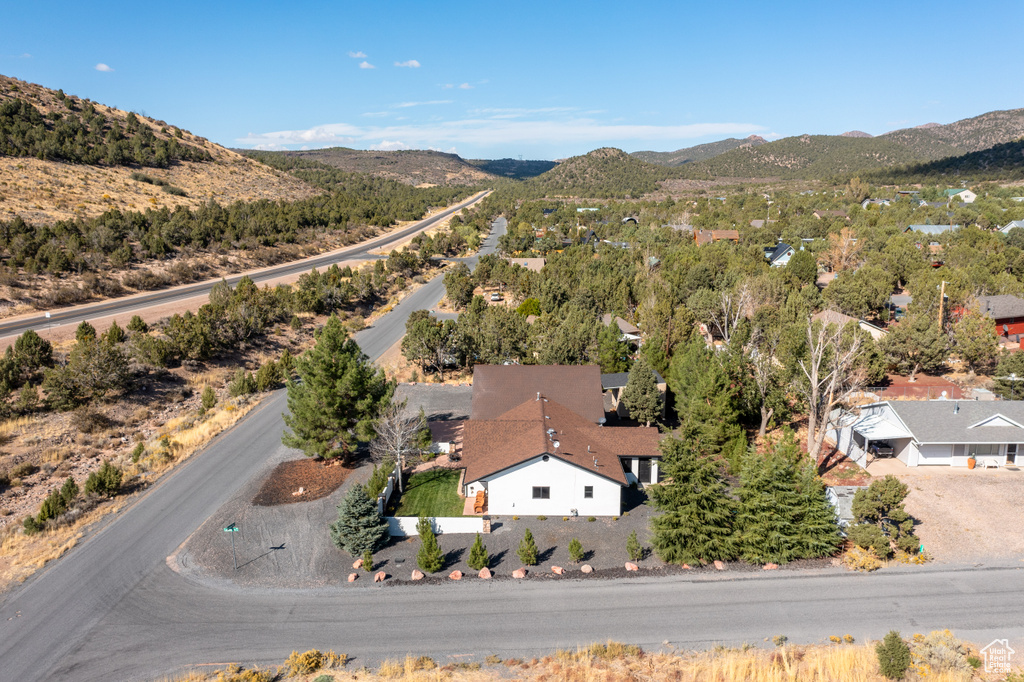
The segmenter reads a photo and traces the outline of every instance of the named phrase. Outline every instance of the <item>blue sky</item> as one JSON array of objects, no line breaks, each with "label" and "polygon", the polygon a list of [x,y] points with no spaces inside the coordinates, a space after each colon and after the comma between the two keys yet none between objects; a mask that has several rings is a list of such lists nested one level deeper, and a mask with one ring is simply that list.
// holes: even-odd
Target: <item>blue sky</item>
[{"label": "blue sky", "polygon": [[836,134],[855,129],[875,134],[934,121],[943,124],[992,110],[1024,107],[1019,31],[1024,22],[1024,2],[743,2],[549,2],[231,2],[123,3],[21,2],[5,7],[0,73],[168,121],[226,146],[276,149],[345,146],[363,149],[429,148],[455,152],[467,158],[562,158],[605,146],[666,151],[725,138],[758,134],[770,139],[806,133]]}]

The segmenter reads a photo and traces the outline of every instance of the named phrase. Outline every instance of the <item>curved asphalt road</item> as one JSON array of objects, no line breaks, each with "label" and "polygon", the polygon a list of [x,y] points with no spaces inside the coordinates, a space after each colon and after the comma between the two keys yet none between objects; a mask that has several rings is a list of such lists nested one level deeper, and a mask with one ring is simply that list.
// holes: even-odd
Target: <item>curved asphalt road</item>
[{"label": "curved asphalt road", "polygon": [[[98,317],[135,312],[153,306],[184,300],[207,293],[222,279],[217,279],[171,289],[110,300],[105,302],[50,311],[48,319],[45,313],[11,319],[0,323],[0,338],[21,334],[30,329],[38,329],[54,324],[77,323]],[[257,284],[290,275],[304,273],[314,268],[322,268],[345,260],[375,258],[371,251],[402,240],[429,227],[486,196],[490,190],[478,194],[429,218],[417,222],[399,231],[389,233],[344,249],[319,256],[263,269],[249,275]],[[224,278],[230,284],[234,286],[244,275],[237,274]]]},{"label": "curved asphalt road", "polygon": [[[437,586],[268,591],[192,582],[167,568],[166,558],[279,448],[286,393],[279,391],[206,449],[159,482],[79,546],[3,598],[0,608],[0,681],[63,680],[144,680],[182,671],[194,665],[233,662],[278,664],[293,650],[315,647],[349,653],[358,666],[409,653],[440,657],[474,655],[529,656],[609,638],[656,648],[665,640],[682,647],[703,647],[713,643],[761,642],[764,638],[784,633],[794,642],[817,641],[833,633],[877,638],[893,627],[909,632],[949,627],[973,641],[1024,637],[1024,573],[1018,567],[898,569],[869,576],[842,572],[746,574],[730,580],[714,576],[606,581],[469,582]],[[374,359],[401,337],[406,316],[417,307],[432,307],[444,289],[439,276],[408,297],[377,325],[360,333],[359,342]]]}]

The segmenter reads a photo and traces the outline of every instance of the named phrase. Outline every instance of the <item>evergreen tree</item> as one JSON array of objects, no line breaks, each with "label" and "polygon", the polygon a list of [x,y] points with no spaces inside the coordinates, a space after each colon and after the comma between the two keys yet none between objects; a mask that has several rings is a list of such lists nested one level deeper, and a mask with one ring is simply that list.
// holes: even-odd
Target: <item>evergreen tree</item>
[{"label": "evergreen tree", "polygon": [[746,450],[746,437],[740,422],[740,391],[743,385],[739,377],[731,377],[724,363],[731,359],[731,351],[718,353],[708,348],[699,334],[693,336],[683,352],[677,354],[671,362],[668,381],[676,399],[676,410],[681,423],[680,434],[682,439],[692,444],[702,453],[709,456],[719,455],[725,458],[734,472],[738,472],[740,462]]},{"label": "evergreen tree", "polygon": [[622,334],[613,316],[612,323],[606,326],[602,325],[597,335],[598,362],[603,373],[616,373],[626,371],[629,367],[629,345],[621,340]]},{"label": "evergreen tree", "polygon": [[96,329],[91,324],[84,320],[83,320],[76,329],[75,337],[77,342],[90,341],[95,340],[97,336]]},{"label": "evergreen tree", "polygon": [[338,506],[338,516],[336,522],[330,525],[331,537],[336,546],[355,557],[361,556],[365,551],[375,551],[383,547],[388,537],[388,524],[378,511],[376,502],[368,497],[362,485],[354,484]]},{"label": "evergreen tree", "polygon": [[203,410],[207,411],[211,409],[216,405],[217,401],[216,393],[211,386],[205,386],[201,394],[201,403]]},{"label": "evergreen tree", "polygon": [[148,324],[138,315],[133,315],[127,326],[129,332],[144,333],[148,332]]},{"label": "evergreen tree", "polygon": [[103,337],[105,342],[109,344],[118,344],[124,342],[127,337],[125,331],[114,321],[106,332]]},{"label": "evergreen tree", "polygon": [[630,369],[626,385],[619,400],[626,406],[631,418],[639,422],[644,422],[648,426],[660,416],[662,403],[653,370],[645,358],[641,356]]},{"label": "evergreen tree", "polygon": [[994,380],[993,392],[1005,400],[1024,400],[1024,353],[1020,352],[1004,353],[998,363],[994,375]]},{"label": "evergreen tree", "polygon": [[537,556],[538,550],[531,531],[527,528],[517,550],[517,554],[523,564],[527,566],[535,566],[538,561]]},{"label": "evergreen tree", "polygon": [[347,457],[357,441],[370,441],[374,435],[374,423],[390,402],[397,384],[387,380],[383,371],[374,368],[353,340],[348,337],[340,320],[332,315],[319,334],[316,345],[296,359],[296,372],[300,381],[289,380],[288,385],[288,414],[284,415],[285,424],[292,430],[285,433],[281,441],[287,446],[302,449],[306,455],[328,459],[339,456]]},{"label": "evergreen tree", "polygon": [[643,549],[640,544],[635,530],[633,529],[627,539],[626,546],[627,554],[631,561],[638,561],[642,559],[643,555]]},{"label": "evergreen tree", "polygon": [[570,541],[568,545],[568,550],[571,560],[575,563],[581,562],[585,556],[585,551],[582,544],[578,539],[574,537]]},{"label": "evergreen tree", "polygon": [[[873,481],[868,488],[857,491],[854,497],[851,510],[857,523],[850,531],[850,536],[859,546],[865,546],[869,541],[877,539],[877,531],[864,532],[860,527],[865,524],[875,526],[900,549],[906,552],[914,552],[920,545],[920,540],[913,532],[914,520],[905,510],[903,502],[909,493],[909,487],[894,476],[888,475],[882,479]],[[892,553],[886,546],[878,547],[876,542],[872,542],[876,550],[882,550],[884,557]]]},{"label": "evergreen tree", "polygon": [[970,310],[952,325],[952,338],[953,348],[958,356],[974,371],[990,367],[994,362],[999,349],[997,336],[991,319],[974,310]]},{"label": "evergreen tree", "polygon": [[719,559],[725,560],[735,557],[735,544],[732,527],[732,519],[734,504],[727,494],[727,486],[714,459],[699,452],[693,442],[670,438],[662,442],[663,457],[659,466],[667,480],[664,484],[649,487],[655,507],[662,513],[651,519],[653,549],[663,561],[670,563],[705,563]]},{"label": "evergreen tree", "polygon": [[28,380],[32,379],[40,369],[54,366],[52,343],[43,339],[34,330],[28,330],[15,341],[13,354],[21,374]]},{"label": "evergreen tree", "polygon": [[449,301],[455,309],[464,309],[472,299],[475,286],[470,270],[465,263],[457,263],[444,275],[444,283]]},{"label": "evergreen tree", "polygon": [[470,550],[470,555],[467,564],[475,570],[480,570],[488,566],[490,559],[486,547],[483,543],[480,534],[477,532],[475,540]]},{"label": "evergreen tree", "polygon": [[421,516],[417,523],[417,529],[421,543],[417,556],[417,565],[424,571],[428,573],[436,573],[444,568],[444,557],[429,519]]},{"label": "evergreen tree", "polygon": [[891,630],[881,642],[876,645],[876,652],[878,659],[881,673],[886,679],[897,680],[903,679],[911,664],[912,658],[910,648],[901,638],[899,632]]},{"label": "evergreen tree", "polygon": [[363,553],[362,562],[362,567],[364,571],[368,572],[372,572],[373,568],[373,553],[370,549],[366,549]]},{"label": "evergreen tree", "polygon": [[797,550],[799,558],[814,558],[830,556],[836,553],[842,542],[842,538],[835,509],[828,499],[826,486],[818,474],[817,467],[807,458],[797,467],[797,501],[799,517]]},{"label": "evergreen tree", "polygon": [[948,339],[942,332],[937,323],[930,315],[918,314],[905,317],[890,328],[889,332],[881,342],[882,350],[889,361],[899,367],[900,371],[908,372],[912,381],[918,371],[935,371],[943,366],[948,355]]}]

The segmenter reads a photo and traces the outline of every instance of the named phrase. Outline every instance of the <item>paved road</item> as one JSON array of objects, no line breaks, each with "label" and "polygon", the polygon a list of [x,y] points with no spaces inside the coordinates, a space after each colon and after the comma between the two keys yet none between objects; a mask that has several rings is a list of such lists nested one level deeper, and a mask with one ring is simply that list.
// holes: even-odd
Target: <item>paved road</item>
[{"label": "paved road", "polygon": [[[759,643],[766,637],[785,633],[793,642],[816,641],[832,633],[877,638],[893,627],[909,632],[951,627],[961,636],[983,643],[996,638],[1024,639],[1024,572],[1019,567],[907,570],[871,575],[832,572],[810,575],[785,572],[747,575],[735,580],[671,578],[658,580],[460,583],[456,585],[346,589],[261,591],[190,582],[167,567],[165,559],[255,471],[279,449],[285,394],[281,390],[187,463],[168,476],[87,540],[0,601],[0,682],[43,680],[145,680],[180,671],[194,665],[235,661],[277,664],[294,649],[331,648],[353,655],[358,666],[409,653],[446,657],[463,654],[525,656],[610,638],[655,648],[666,640],[679,647],[702,647],[712,643]],[[426,287],[421,301],[410,296],[379,324],[360,333],[360,342],[373,358],[400,338],[405,316],[418,304],[432,305],[442,290]]]},{"label": "paved road", "polygon": [[[163,291],[159,291],[87,305],[50,311],[49,319],[44,313],[11,319],[0,323],[0,338],[20,334],[30,329],[39,329],[48,325],[61,324],[77,324],[81,321],[118,314],[133,313],[146,308],[184,300],[208,293],[212,287],[222,280],[217,279]],[[329,254],[264,269],[248,275],[257,283],[306,272],[315,267],[322,268],[341,261],[377,257],[368,252],[402,240],[419,231],[426,229],[485,196],[490,191],[477,194],[463,202],[426,219],[412,224],[404,229]],[[228,283],[234,285],[243,275],[239,274],[225,278]]]}]

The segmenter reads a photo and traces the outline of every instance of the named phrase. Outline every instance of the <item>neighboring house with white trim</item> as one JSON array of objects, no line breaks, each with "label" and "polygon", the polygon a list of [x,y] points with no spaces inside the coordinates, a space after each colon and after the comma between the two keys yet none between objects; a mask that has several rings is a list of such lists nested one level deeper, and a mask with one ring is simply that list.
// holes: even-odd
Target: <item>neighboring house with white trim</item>
[{"label": "neighboring house with white trim", "polygon": [[941,399],[925,401],[889,401],[861,407],[859,417],[848,413],[840,428],[830,434],[837,444],[838,449],[859,465],[864,466],[872,457],[872,444],[882,441],[892,447],[894,456],[908,466],[967,466],[969,458],[974,457],[979,466],[1002,466],[1024,460],[1024,401],[974,401]]},{"label": "neighboring house with white trim", "polygon": [[786,265],[795,253],[795,248],[783,242],[779,242],[775,247],[764,247],[764,254],[771,267],[781,267]]},{"label": "neighboring house with white trim", "polygon": [[944,191],[947,198],[957,197],[964,203],[973,203],[977,197],[976,193],[968,189],[948,189]]},{"label": "neighboring house with white trim", "polygon": [[822,320],[826,324],[836,324],[841,327],[843,327],[850,322],[855,322],[859,328],[865,331],[877,342],[882,340],[887,334],[887,330],[870,323],[865,320],[852,317],[833,310],[824,310],[812,316],[812,321]]},{"label": "neighboring house with white trim", "polygon": [[[463,493],[470,498],[485,490],[488,514],[614,516],[621,514],[623,487],[657,482],[660,434],[656,427],[606,427],[598,366],[510,366],[479,366],[475,369],[472,416],[463,427],[461,463],[465,468]],[[530,390],[535,394],[508,408]]]},{"label": "neighboring house with white trim", "polygon": [[1024,228],[1024,220],[1015,220],[1008,223],[1008,224],[999,228],[999,231],[1007,235],[1013,228]]}]

